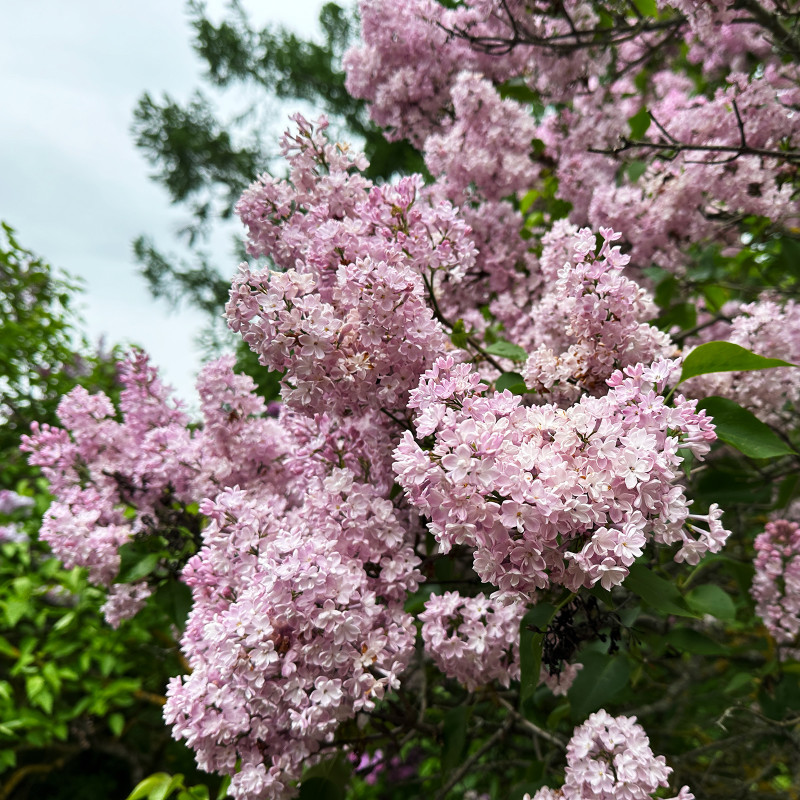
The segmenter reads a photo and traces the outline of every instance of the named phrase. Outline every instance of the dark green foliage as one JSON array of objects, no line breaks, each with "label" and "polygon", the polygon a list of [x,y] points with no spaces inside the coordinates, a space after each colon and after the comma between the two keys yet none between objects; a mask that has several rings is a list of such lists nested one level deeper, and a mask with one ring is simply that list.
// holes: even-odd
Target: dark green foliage
[{"label": "dark green foliage", "polygon": [[0,243],[0,415],[0,488],[12,488],[17,480],[27,474],[27,467],[18,448],[21,435],[29,432],[31,422],[54,423],[56,407],[62,396],[76,385],[82,385],[91,390],[108,389],[113,397],[116,390],[116,366],[113,352],[106,354],[93,353],[77,332],[77,320],[73,305],[78,284],[66,274],[56,272],[37,256],[19,244],[11,227],[3,222]]}]

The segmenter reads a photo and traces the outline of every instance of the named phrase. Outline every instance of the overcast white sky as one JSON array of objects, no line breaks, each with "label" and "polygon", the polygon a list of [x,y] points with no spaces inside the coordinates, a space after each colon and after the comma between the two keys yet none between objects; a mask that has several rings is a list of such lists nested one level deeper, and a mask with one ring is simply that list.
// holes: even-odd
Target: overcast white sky
[{"label": "overcast white sky", "polygon": [[[0,0],[0,218],[15,227],[19,241],[53,264],[83,278],[87,288],[83,306],[87,331],[94,340],[104,335],[108,342],[133,342],[143,345],[181,396],[190,401],[201,356],[193,341],[206,320],[198,311],[171,312],[151,298],[132,258],[131,241],[141,233],[151,235],[163,250],[177,250],[174,234],[186,221],[188,215],[170,207],[165,191],[149,178],[149,166],[135,148],[130,131],[133,107],[144,90],[158,97],[164,91],[183,101],[201,84],[202,65],[190,47],[191,32],[183,0]],[[270,19],[288,24],[307,37],[314,34],[321,0],[244,0],[256,23]],[[236,271],[226,247],[218,243],[213,252],[223,273]],[[211,14],[222,13],[224,0],[210,0]]]}]

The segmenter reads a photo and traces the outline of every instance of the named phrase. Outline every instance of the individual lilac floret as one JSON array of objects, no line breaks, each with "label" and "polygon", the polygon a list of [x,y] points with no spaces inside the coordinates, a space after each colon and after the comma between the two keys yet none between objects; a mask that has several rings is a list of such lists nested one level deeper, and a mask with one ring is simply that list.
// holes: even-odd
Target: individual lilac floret
[{"label": "individual lilac floret", "polygon": [[[560,789],[542,788],[532,796],[526,794],[522,800],[650,800],[658,789],[667,787],[671,770],[663,756],[655,756],[644,729],[636,722],[636,717],[612,716],[601,709],[575,730],[567,746],[567,761],[564,784]],[[694,794],[684,785],[672,800],[694,800]]]},{"label": "individual lilac floret", "polygon": [[[416,439],[407,431],[395,452],[396,477],[414,508],[430,519],[429,528],[445,554],[456,544],[474,548],[473,567],[482,580],[507,591],[528,593],[559,583],[573,591],[599,583],[607,589],[621,583],[649,540],[666,545],[681,543],[675,559],[695,564],[705,552],[718,552],[729,533],[721,526],[716,505],[705,515],[689,516],[689,505],[680,483],[681,447],[704,457],[715,437],[710,418],[679,394],[668,407],[661,393],[677,362],[659,361],[649,367],[639,364],[614,373],[608,381],[610,388],[605,397],[585,397],[565,410],[552,405],[525,407],[509,392],[486,394],[486,386],[468,364],[455,364],[452,358],[439,358],[412,395],[409,405],[416,410]],[[432,449],[422,449],[419,441],[432,436]],[[696,525],[704,519],[709,530]]]},{"label": "individual lilac floret", "polygon": [[751,593],[756,603],[756,612],[762,619],[767,629],[779,645],[782,657],[800,660],[800,648],[797,643],[800,632],[800,525],[786,520],[777,520],[767,524],[764,532],[757,536],[755,542],[756,556],[754,564],[755,570]]}]

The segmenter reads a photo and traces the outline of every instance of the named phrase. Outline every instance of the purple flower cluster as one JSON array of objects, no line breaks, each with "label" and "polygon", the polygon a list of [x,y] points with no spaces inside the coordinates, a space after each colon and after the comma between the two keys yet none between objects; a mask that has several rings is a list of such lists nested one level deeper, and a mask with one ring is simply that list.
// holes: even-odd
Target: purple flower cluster
[{"label": "purple flower cluster", "polygon": [[[567,762],[563,787],[557,790],[542,788],[532,796],[526,794],[522,800],[651,800],[658,789],[667,787],[671,768],[667,766],[664,756],[655,756],[645,731],[636,721],[636,717],[613,717],[601,709],[575,730],[567,746]],[[694,800],[694,796],[687,786],[683,786],[677,795],[669,800]]]},{"label": "purple flower cluster", "polygon": [[558,238],[552,233],[547,239],[541,261],[552,266],[563,251],[571,249],[568,259],[558,271],[556,280],[530,312],[533,328],[533,339],[540,344],[527,361],[523,375],[529,388],[553,401],[565,403],[574,402],[584,391],[594,395],[606,394],[606,382],[615,370],[639,363],[650,364],[658,358],[668,358],[676,354],[676,348],[667,335],[645,321],[655,316],[655,305],[647,291],[623,275],[623,269],[631,259],[612,243],[622,235],[604,227],[600,229],[601,244],[598,251],[593,231],[587,228],[561,225]]},{"label": "purple flower cluster", "polygon": [[[457,544],[474,548],[474,568],[481,579],[506,591],[530,592],[560,583],[572,590],[600,583],[606,590],[621,583],[649,540],[665,544],[682,543],[674,559],[695,564],[705,552],[718,552],[728,535],[714,506],[706,517],[688,515],[688,503],[678,482],[681,447],[702,458],[715,438],[711,421],[680,394],[669,407],[661,394],[676,362],[658,361],[648,368],[640,364],[612,374],[605,397],[584,396],[566,410],[552,405],[525,407],[509,391],[486,395],[486,387],[468,364],[458,364],[451,357],[438,359],[412,394],[409,406],[417,410],[415,424],[417,439],[407,431],[395,452],[395,471],[412,505],[431,520],[429,527],[444,554]],[[689,519],[705,519],[709,530],[698,529]],[[432,449],[423,449],[417,440],[432,437]]]},{"label": "purple flower cluster", "polygon": [[339,722],[373,706],[386,690],[398,687],[398,678],[413,652],[415,634],[411,616],[402,609],[406,593],[415,589],[421,577],[407,531],[390,502],[380,497],[373,486],[356,481],[349,469],[331,468],[327,477],[308,476],[302,504],[291,508],[280,496],[229,489],[201,506],[209,520],[202,551],[188,562],[183,578],[192,588],[194,606],[181,644],[193,672],[170,683],[165,714],[176,738],[184,738],[195,751],[201,768],[233,774],[232,793],[249,799],[289,797],[304,765],[312,764],[321,742],[330,740]]},{"label": "purple flower cluster", "polygon": [[800,660],[800,524],[785,520],[777,520],[766,524],[765,530],[757,536],[755,542],[756,556],[754,564],[755,570],[751,593],[756,603],[756,612],[762,619],[769,632],[779,645],[783,657]]},{"label": "purple flower cluster", "polygon": [[[80,386],[64,397],[57,411],[63,428],[34,424],[32,435],[23,437],[23,449],[30,453],[29,462],[40,467],[55,498],[45,515],[40,535],[66,565],[87,567],[92,583],[110,587],[120,569],[119,547],[151,532],[160,512],[168,512],[173,502],[190,504],[215,495],[225,486],[253,483],[283,486],[282,473],[276,461],[283,453],[285,436],[279,423],[268,416],[251,378],[232,373],[233,357],[226,357],[207,364],[198,380],[205,426],[193,432],[188,429],[189,418],[170,397],[145,355],[137,350],[120,367],[121,392],[119,422],[113,404],[105,394],[91,395]],[[144,583],[114,587],[106,607],[107,619],[114,624],[140,610],[150,591]]]},{"label": "purple flower cluster", "polygon": [[450,204],[425,190],[420,176],[403,177],[397,185],[372,186],[358,170],[364,168],[363,156],[350,156],[347,149],[324,139],[325,118],[313,126],[297,115],[298,135],[284,137],[284,152],[289,163],[291,181],[277,181],[266,175],[246,191],[236,209],[249,230],[251,254],[269,257],[282,272],[266,269],[254,271],[244,264],[232,288],[227,311],[230,327],[241,334],[265,366],[285,372],[283,401],[305,413],[348,413],[355,410],[402,408],[425,368],[450,344],[426,299],[426,285],[458,282],[474,263],[476,254],[469,228]]}]

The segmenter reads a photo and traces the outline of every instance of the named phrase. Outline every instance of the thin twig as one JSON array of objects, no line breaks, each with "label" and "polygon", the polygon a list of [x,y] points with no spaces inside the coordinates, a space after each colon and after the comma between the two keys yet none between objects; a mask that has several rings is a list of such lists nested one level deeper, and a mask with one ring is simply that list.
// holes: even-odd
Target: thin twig
[{"label": "thin twig", "polygon": [[551,733],[546,730],[541,728],[524,717],[507,701],[501,697],[497,697],[498,701],[509,713],[509,717],[535,735],[557,746],[562,750],[566,750],[566,743],[562,737],[557,734]]},{"label": "thin twig", "polygon": [[501,727],[471,756],[455,771],[436,796],[436,800],[444,800],[449,792],[469,771],[476,762],[507,735],[514,723],[514,717],[509,715]]},{"label": "thin twig", "polygon": [[[656,142],[637,140],[621,137],[620,142],[616,147],[602,148],[589,147],[588,152],[605,155],[615,156],[624,152],[635,149],[645,149],[673,153],[667,158],[670,160],[680,153],[687,152],[731,153],[736,158],[749,155],[776,159],[791,163],[800,163],[800,151],[786,151],[737,145],[710,145]],[[712,162],[698,162],[702,163],[714,163]]]}]

